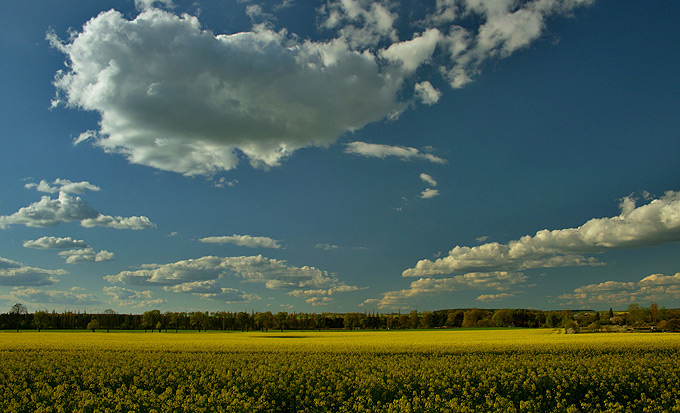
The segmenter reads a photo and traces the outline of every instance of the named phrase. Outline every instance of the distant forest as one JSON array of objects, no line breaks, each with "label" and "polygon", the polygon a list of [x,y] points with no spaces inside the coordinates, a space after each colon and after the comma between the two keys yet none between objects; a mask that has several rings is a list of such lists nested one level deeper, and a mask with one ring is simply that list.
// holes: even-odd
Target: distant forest
[{"label": "distant forest", "polygon": [[152,310],[139,314],[122,314],[109,309],[101,313],[41,311],[29,313],[25,305],[18,303],[13,305],[8,313],[0,314],[0,329],[7,330],[45,329],[62,330],[82,329],[97,330],[127,330],[162,331],[199,330],[266,331],[270,330],[395,329],[463,328],[486,327],[564,328],[566,332],[625,331],[629,330],[680,331],[680,309],[659,308],[655,302],[648,307],[631,304],[626,311],[563,310],[559,311],[546,311],[530,309],[454,309],[404,313],[353,313],[225,312],[179,312]]}]

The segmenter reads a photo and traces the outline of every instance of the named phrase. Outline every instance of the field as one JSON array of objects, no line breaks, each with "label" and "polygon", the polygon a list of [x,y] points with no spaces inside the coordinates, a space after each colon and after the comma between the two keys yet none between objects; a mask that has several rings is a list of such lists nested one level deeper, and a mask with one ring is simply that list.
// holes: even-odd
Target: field
[{"label": "field", "polygon": [[327,411],[422,412],[680,412],[680,335],[640,333],[563,335],[544,329],[454,330],[426,331],[379,331],[234,333],[44,332],[0,332],[0,412],[93,412],[97,411],[176,412],[323,412]]}]

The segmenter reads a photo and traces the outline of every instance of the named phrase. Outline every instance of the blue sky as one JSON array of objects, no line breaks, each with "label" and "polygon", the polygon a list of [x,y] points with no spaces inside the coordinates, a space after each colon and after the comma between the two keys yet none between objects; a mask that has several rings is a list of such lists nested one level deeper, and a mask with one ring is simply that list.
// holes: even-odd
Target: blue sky
[{"label": "blue sky", "polygon": [[624,308],[633,303],[680,307],[680,116],[678,3],[670,2],[440,0],[420,3],[392,1],[135,1],[4,2],[0,7],[2,136],[0,140],[0,308],[22,301],[32,311],[40,309],[136,312],[149,310],[364,311],[430,310],[465,307],[506,308]]}]

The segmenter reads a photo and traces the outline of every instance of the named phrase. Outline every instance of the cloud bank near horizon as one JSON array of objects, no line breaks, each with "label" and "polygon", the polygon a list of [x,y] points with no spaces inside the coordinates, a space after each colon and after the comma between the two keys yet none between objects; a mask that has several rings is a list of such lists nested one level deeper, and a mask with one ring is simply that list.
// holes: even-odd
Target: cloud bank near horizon
[{"label": "cloud bank near horizon", "polygon": [[432,276],[474,271],[520,271],[525,269],[593,265],[602,265],[596,258],[588,255],[599,254],[611,249],[642,247],[680,241],[680,192],[668,191],[665,195],[646,204],[637,206],[634,198],[630,196],[623,198],[620,204],[621,214],[616,217],[591,219],[579,227],[553,230],[543,229],[532,236],[527,235],[506,244],[492,242],[473,247],[457,246],[449,251],[448,256],[434,260],[421,260],[412,268],[405,270],[402,275],[406,277]]}]

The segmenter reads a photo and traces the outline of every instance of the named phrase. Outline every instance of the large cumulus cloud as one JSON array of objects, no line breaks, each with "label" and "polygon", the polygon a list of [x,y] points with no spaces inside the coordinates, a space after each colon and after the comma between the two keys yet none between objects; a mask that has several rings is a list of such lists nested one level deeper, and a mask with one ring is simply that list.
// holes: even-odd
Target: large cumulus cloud
[{"label": "large cumulus cloud", "polygon": [[202,29],[198,20],[188,15],[178,16],[151,8],[130,21],[114,10],[100,14],[88,22],[80,33],[68,43],[61,43],[52,36],[53,44],[68,56],[69,68],[56,76],[55,85],[68,106],[100,112],[101,118],[98,145],[110,151],[122,153],[132,162],[189,175],[205,174],[234,168],[238,162],[237,149],[256,165],[275,166],[296,149],[311,145],[326,145],[335,141],[343,131],[353,130],[403,109],[404,105],[395,99],[402,80],[382,73],[374,55],[352,51],[342,40],[325,43],[294,42],[284,33],[264,29],[228,35],[217,35]]},{"label": "large cumulus cloud", "polygon": [[[426,79],[421,79],[418,69],[424,65],[434,66],[453,87],[460,87],[472,80],[486,59],[503,58],[529,45],[543,33],[546,16],[567,12],[588,1],[461,1],[457,0],[439,1],[423,21],[410,22],[407,15],[399,15],[399,1],[329,1],[317,9],[318,28],[330,34],[322,40],[303,39],[283,29],[277,32],[265,24],[255,25],[251,31],[217,35],[203,28],[196,17],[174,14],[151,7],[154,1],[139,1],[141,13],[131,20],[112,9],[93,18],[64,42],[51,32],[48,36],[53,46],[65,54],[67,67],[55,76],[56,97],[53,103],[100,113],[99,129],[82,132],[75,143],[90,139],[107,151],[123,154],[130,162],[187,175],[209,175],[236,167],[243,156],[254,166],[275,167],[298,148],[330,145],[345,133],[355,131],[370,123],[396,116],[414,102],[434,105],[442,94]],[[397,31],[396,21],[406,22],[411,30]]]}]

